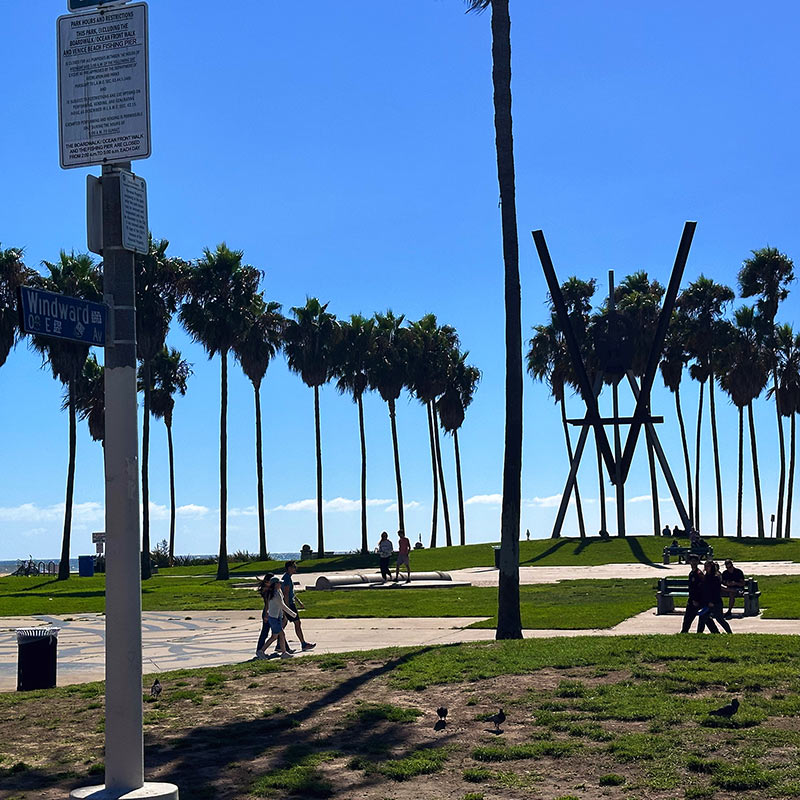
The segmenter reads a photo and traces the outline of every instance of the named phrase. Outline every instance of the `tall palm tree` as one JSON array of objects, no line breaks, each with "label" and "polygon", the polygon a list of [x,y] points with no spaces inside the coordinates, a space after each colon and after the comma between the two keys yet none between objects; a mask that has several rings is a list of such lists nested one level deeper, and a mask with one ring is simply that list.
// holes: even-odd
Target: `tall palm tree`
[{"label": "tall palm tree", "polygon": [[[79,419],[86,420],[91,438],[95,441],[99,441],[104,447],[105,425],[105,402],[104,367],[98,363],[94,354],[90,354],[84,364],[81,373],[75,381],[75,407]],[[69,398],[67,391],[62,404],[62,410],[68,410]]]},{"label": "tall palm tree", "polygon": [[436,506],[438,497],[437,486],[441,488],[446,540],[448,546],[452,545],[450,521],[438,433],[438,416],[435,405],[436,399],[443,394],[446,388],[449,362],[458,348],[458,337],[455,329],[447,325],[439,326],[435,314],[427,314],[410,325],[412,349],[410,363],[410,387],[420,402],[426,406],[431,450],[434,497],[434,510],[432,518],[431,547],[435,547],[437,530]]},{"label": "tall palm tree", "polygon": [[334,315],[327,312],[327,304],[321,304],[317,298],[307,298],[306,305],[290,309],[296,319],[287,321],[284,333],[284,348],[290,370],[299,374],[304,383],[314,389],[314,402],[316,447],[318,558],[324,557],[322,461],[319,395],[319,387],[329,381],[333,374],[340,335],[340,328]]},{"label": "tall palm tree", "polygon": [[451,433],[453,437],[457,482],[457,489],[459,508],[460,542],[462,546],[466,544],[464,503],[463,499],[462,476],[458,432],[464,420],[466,409],[472,402],[481,374],[478,368],[466,364],[466,359],[469,353],[465,351],[452,360],[448,368],[447,385],[444,393],[437,402],[437,407],[442,426],[446,433]]},{"label": "tall palm tree", "polygon": [[259,556],[263,561],[268,556],[266,537],[263,478],[262,435],[260,387],[269,364],[282,345],[282,337],[286,321],[280,313],[281,305],[274,301],[266,301],[260,293],[254,300],[247,318],[247,327],[242,337],[234,343],[234,352],[245,374],[253,385],[255,401],[255,425],[258,517],[259,521]]},{"label": "tall palm tree", "polygon": [[368,367],[369,384],[371,388],[378,391],[382,399],[387,403],[389,414],[393,447],[398,509],[398,529],[405,531],[402,483],[396,423],[396,402],[402,390],[407,385],[411,349],[410,334],[407,328],[402,327],[404,315],[396,316],[390,309],[385,312],[374,314],[375,326],[375,334],[373,354]]},{"label": "tall palm tree", "polygon": [[[33,347],[42,354],[44,361],[50,365],[53,376],[65,385],[67,393],[67,407],[69,414],[69,453],[64,522],[58,580],[69,579],[69,558],[75,470],[77,409],[76,404],[75,384],[80,375],[89,353],[89,345],[35,335],[32,339]],[[48,277],[36,274],[29,278],[28,283],[37,288],[87,300],[98,302],[102,300],[102,277],[101,272],[89,255],[61,252],[58,262],[43,262],[49,273]]]},{"label": "tall palm tree", "polygon": [[783,511],[786,469],[784,433],[780,405],[781,396],[778,390],[778,382],[775,331],[775,320],[780,303],[788,297],[788,285],[794,281],[794,271],[793,260],[773,246],[752,251],[752,257],[744,261],[738,274],[739,291],[743,298],[758,296],[756,304],[758,314],[762,321],[762,333],[768,343],[768,353],[771,363],[773,383],[773,394],[775,400],[779,439],[780,464],[777,509],[777,536],[781,535],[783,524]]},{"label": "tall palm tree", "polygon": [[361,461],[361,552],[366,555],[369,551],[367,520],[367,457],[363,405],[363,395],[369,385],[368,369],[373,356],[375,323],[373,319],[368,319],[359,314],[352,314],[349,321],[340,322],[341,334],[340,348],[337,356],[334,370],[337,378],[337,390],[343,394],[350,394],[357,405],[359,425]]},{"label": "tall palm tree", "polygon": [[796,453],[796,416],[800,411],[800,334],[795,334],[790,324],[783,324],[776,327],[777,361],[777,368],[781,398],[779,402],[782,415],[790,418],[790,453],[786,500],[785,528],[783,534],[784,538],[790,538]]},{"label": "tall palm tree", "polygon": [[169,244],[167,239],[155,240],[150,234],[148,253],[135,255],[136,281],[136,333],[137,357],[141,363],[141,377],[140,384],[143,394],[142,460],[141,469],[142,501],[142,578],[147,579],[151,577],[149,507],[149,442],[152,380],[150,375],[152,361],[164,345],[171,320],[178,307],[180,278],[187,265],[181,260],[165,254]]},{"label": "tall palm tree", "polygon": [[13,248],[0,249],[0,368],[4,364],[12,348],[16,345],[20,332],[18,324],[17,299],[17,289],[24,284],[34,273],[23,263],[23,249]]},{"label": "tall palm tree", "polygon": [[467,0],[469,9],[480,12],[491,6],[492,58],[492,72],[497,169],[500,198],[505,290],[505,334],[506,356],[505,429],[500,562],[498,596],[498,622],[496,634],[498,639],[522,638],[521,619],[519,603],[519,545],[521,501],[523,374],[521,304],[511,105],[511,49],[509,0]]},{"label": "tall palm tree", "polygon": [[765,538],[762,497],[758,464],[756,436],[752,403],[761,393],[767,384],[769,373],[768,362],[753,307],[742,306],[734,312],[735,326],[725,338],[726,346],[721,357],[720,383],[724,391],[728,393],[739,413],[738,444],[737,538],[742,536],[743,454],[743,427],[744,409],[747,408],[750,439],[757,521],[757,534],[759,538]]},{"label": "tall palm tree", "polygon": [[229,352],[247,329],[248,312],[256,295],[262,272],[254,267],[242,264],[244,252],[231,250],[222,242],[213,252],[206,247],[203,257],[188,269],[182,282],[182,289],[186,298],[180,309],[180,321],[192,339],[202,345],[211,359],[219,353],[221,361],[220,462],[220,539],[217,580],[227,580],[229,576],[227,548],[227,361]]},{"label": "tall palm tree", "polygon": [[666,336],[660,364],[660,368],[665,387],[669,389],[675,397],[676,412],[680,430],[687,487],[687,508],[690,524],[694,526],[694,508],[689,451],[680,398],[680,384],[688,356],[686,352],[684,330],[686,323],[685,317],[678,311],[673,311]]},{"label": "tall palm tree", "polygon": [[168,445],[170,500],[169,566],[173,566],[174,560],[176,517],[176,503],[174,457],[172,431],[175,394],[185,395],[187,390],[187,382],[192,372],[191,365],[183,359],[180,351],[165,347],[153,358],[152,371],[153,388],[151,396],[151,412],[156,419],[163,419],[166,428]]},{"label": "tall palm tree", "polygon": [[695,470],[695,527],[700,528],[700,502],[699,481],[700,459],[700,429],[702,417],[703,386],[708,379],[711,414],[711,424],[715,469],[717,509],[717,532],[719,536],[724,536],[724,526],[720,466],[714,395],[716,343],[715,338],[725,307],[736,296],[729,287],[717,283],[701,274],[699,278],[688,286],[677,298],[676,307],[687,317],[687,349],[695,362],[690,369],[690,375],[701,383],[697,435]]}]

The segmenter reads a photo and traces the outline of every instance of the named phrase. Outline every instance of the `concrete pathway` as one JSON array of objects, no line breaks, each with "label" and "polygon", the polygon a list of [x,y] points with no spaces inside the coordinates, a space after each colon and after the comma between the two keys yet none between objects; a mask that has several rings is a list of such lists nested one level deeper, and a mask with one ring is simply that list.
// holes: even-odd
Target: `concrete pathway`
[{"label": "concrete pathway", "polygon": [[[184,668],[210,667],[246,661],[252,658],[260,627],[260,616],[250,611],[226,611],[222,612],[144,612],[143,617],[143,665],[145,674]],[[306,619],[303,623],[306,638],[317,643],[314,653],[330,653],[372,649],[388,646],[416,646],[492,640],[495,630],[467,628],[471,624],[484,618],[453,618],[376,619]],[[58,652],[58,685],[64,685],[104,679],[104,616],[97,614],[79,614],[66,617],[37,616],[33,617],[3,618],[0,624],[0,691],[16,689],[17,651],[15,629],[51,624],[60,628]],[[568,630],[525,630],[525,638],[535,638],[591,635],[604,636],[626,634],[671,634],[680,630],[680,614],[656,616],[654,608],[635,616],[610,629]],[[787,634],[800,634],[800,622],[795,620],[766,620],[759,618],[742,618],[737,615],[731,623],[735,633],[753,632]],[[290,625],[290,646],[295,646],[294,630]]]}]

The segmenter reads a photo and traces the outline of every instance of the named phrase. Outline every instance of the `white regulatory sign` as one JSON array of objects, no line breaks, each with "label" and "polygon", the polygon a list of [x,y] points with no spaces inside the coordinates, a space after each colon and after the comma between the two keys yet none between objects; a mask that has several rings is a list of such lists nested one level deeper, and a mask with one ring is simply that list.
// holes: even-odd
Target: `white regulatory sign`
[{"label": "white regulatory sign", "polygon": [[122,243],[124,249],[144,254],[148,253],[148,218],[145,180],[123,170],[120,174],[120,194],[122,217]]},{"label": "white regulatory sign", "polygon": [[148,58],[148,12],[146,2],[115,6],[86,13],[64,15],[57,19],[60,163],[63,169],[147,158],[151,155]]}]

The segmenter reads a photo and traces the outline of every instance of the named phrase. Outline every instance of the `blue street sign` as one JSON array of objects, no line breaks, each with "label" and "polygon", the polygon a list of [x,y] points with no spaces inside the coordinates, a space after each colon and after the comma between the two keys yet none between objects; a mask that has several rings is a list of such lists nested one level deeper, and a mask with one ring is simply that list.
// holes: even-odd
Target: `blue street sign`
[{"label": "blue street sign", "polygon": [[105,347],[106,335],[107,307],[103,304],[29,287],[23,286],[19,288],[18,305],[22,330],[26,333],[70,340],[93,346]]}]

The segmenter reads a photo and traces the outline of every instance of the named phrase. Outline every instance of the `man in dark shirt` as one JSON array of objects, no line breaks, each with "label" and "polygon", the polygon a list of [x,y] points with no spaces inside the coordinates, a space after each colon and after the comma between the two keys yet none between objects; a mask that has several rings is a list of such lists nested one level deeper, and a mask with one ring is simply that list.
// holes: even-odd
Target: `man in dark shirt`
[{"label": "man in dark shirt", "polygon": [[[688,577],[688,589],[689,595],[687,602],[682,626],[681,633],[688,633],[692,623],[703,606],[704,597],[703,584],[703,574],[699,568],[700,558],[694,554],[690,554],[688,558],[691,570]],[[718,633],[716,626],[712,620],[708,620],[706,623],[712,633]]]},{"label": "man in dark shirt", "polygon": [[725,570],[721,573],[722,586],[722,594],[728,596],[728,609],[724,616],[729,619],[732,617],[732,610],[734,606],[736,597],[745,584],[744,572],[734,566],[733,561],[729,559],[725,561]]}]

